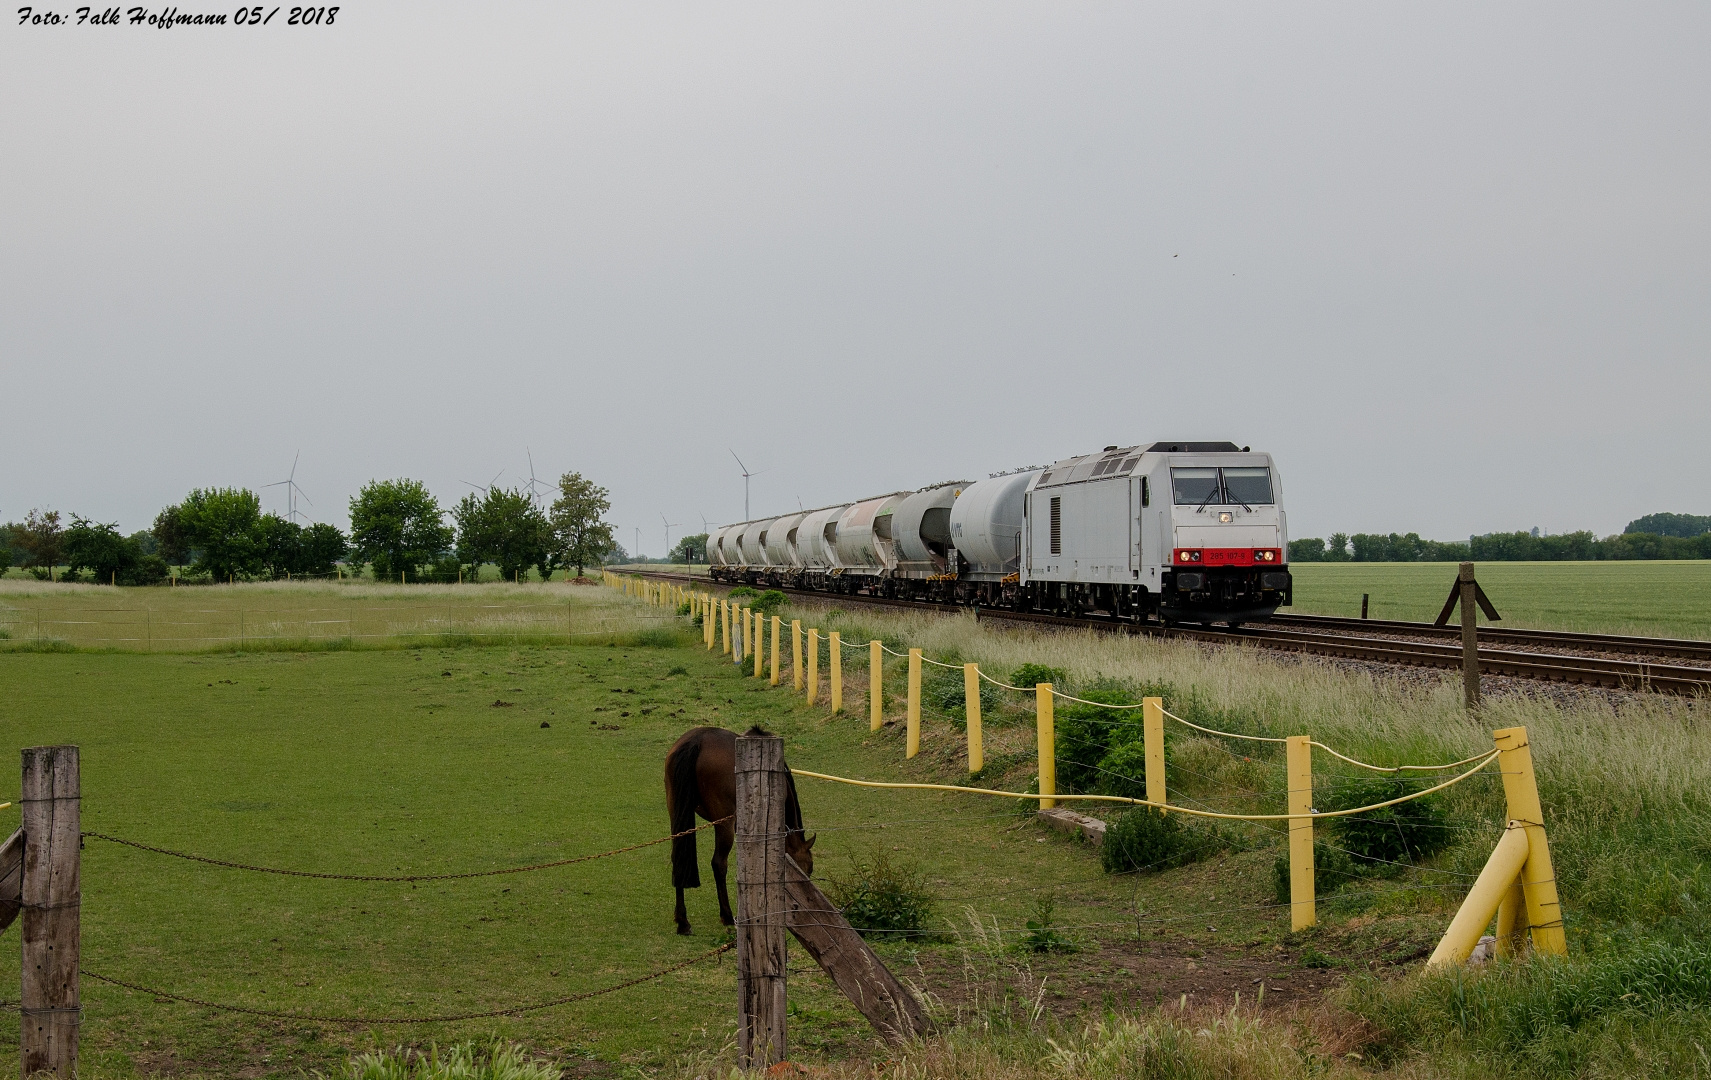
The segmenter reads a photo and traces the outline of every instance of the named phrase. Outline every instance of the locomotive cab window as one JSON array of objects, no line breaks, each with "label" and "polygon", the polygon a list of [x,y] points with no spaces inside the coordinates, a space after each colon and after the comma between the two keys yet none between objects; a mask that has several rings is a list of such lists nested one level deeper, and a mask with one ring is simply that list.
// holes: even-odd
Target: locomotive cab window
[{"label": "locomotive cab window", "polygon": [[1227,467],[1223,468],[1176,468],[1171,470],[1174,502],[1178,505],[1268,505],[1274,502],[1269,467]]},{"label": "locomotive cab window", "polygon": [[1273,498],[1270,471],[1265,467],[1241,467],[1237,468],[1225,468],[1221,470],[1225,490],[1226,502],[1249,504],[1272,504]]},{"label": "locomotive cab window", "polygon": [[1219,487],[1218,470],[1214,468],[1173,468],[1171,472],[1174,502],[1179,505],[1194,505],[1218,501]]}]

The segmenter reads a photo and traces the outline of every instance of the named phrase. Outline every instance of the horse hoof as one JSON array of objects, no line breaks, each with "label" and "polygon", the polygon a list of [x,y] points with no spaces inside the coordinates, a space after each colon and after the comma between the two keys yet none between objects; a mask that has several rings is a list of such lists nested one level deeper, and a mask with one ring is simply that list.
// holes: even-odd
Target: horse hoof
[{"label": "horse hoof", "polygon": [[676,929],[677,934],[687,936],[693,933],[689,924],[680,924]]}]

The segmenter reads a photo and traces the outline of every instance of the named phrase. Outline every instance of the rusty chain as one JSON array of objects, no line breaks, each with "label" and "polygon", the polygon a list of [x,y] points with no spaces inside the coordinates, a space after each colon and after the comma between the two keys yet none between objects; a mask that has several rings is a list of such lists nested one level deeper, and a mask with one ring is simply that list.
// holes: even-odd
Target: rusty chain
[{"label": "rusty chain", "polygon": [[81,976],[137,992],[152,995],[158,1000],[165,999],[224,1012],[301,1021],[346,1024],[414,1024],[451,1022],[507,1016],[516,1016],[601,996],[651,981],[718,956],[734,948],[734,943],[726,943],[700,955],[608,987],[529,1004],[491,1010],[445,1015],[409,1017],[367,1017],[308,1014],[221,1004],[125,981],[80,969]]},{"label": "rusty chain", "polygon": [[82,832],[81,837],[98,839],[150,852],[221,867],[312,879],[398,883],[465,879],[522,873],[600,859],[668,842],[729,821],[733,815],[661,838],[600,853],[524,866],[485,871],[443,874],[389,876],[323,873],[267,867],[222,860],[149,845],[96,832]]}]

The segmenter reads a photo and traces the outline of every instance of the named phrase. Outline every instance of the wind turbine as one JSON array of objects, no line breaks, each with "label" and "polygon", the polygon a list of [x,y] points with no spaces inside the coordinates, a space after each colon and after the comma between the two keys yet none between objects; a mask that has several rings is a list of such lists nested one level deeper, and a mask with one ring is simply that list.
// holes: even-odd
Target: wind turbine
[{"label": "wind turbine", "polygon": [[665,547],[668,558],[671,550],[670,539],[670,529],[683,523],[671,523],[665,519],[665,515],[661,513],[662,522],[665,527]]},{"label": "wind turbine", "polygon": [[538,505],[541,500],[541,495],[537,488],[544,488],[549,491],[554,490],[553,486],[536,479],[532,458],[532,450],[526,447],[529,464],[529,479],[526,486],[529,491],[531,499]]},{"label": "wind turbine", "polygon": [[458,482],[463,483],[486,494],[490,491],[492,487],[503,473],[502,468],[492,479],[488,485],[479,485],[466,481],[459,480]]},{"label": "wind turbine", "polygon": [[750,478],[755,474],[749,471],[732,449],[730,451],[742,470],[742,475],[745,482],[745,509],[744,517],[747,521],[750,513],[749,506],[749,502]]},{"label": "wind turbine", "polygon": [[300,515],[296,507],[296,501],[299,496],[312,507],[312,502],[294,481],[295,469],[300,458],[300,450],[294,457],[291,470],[286,480],[264,485],[265,487],[280,486],[287,486],[288,508],[287,521],[294,521]]}]

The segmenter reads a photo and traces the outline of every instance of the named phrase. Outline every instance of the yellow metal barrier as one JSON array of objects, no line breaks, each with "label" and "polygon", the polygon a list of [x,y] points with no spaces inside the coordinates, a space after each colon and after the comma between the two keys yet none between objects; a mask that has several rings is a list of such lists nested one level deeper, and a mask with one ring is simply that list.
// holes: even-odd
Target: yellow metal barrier
[{"label": "yellow metal barrier", "polygon": [[883,725],[883,646],[878,639],[870,641],[870,658],[870,731],[880,731]]},{"label": "yellow metal barrier", "polygon": [[1495,915],[1498,953],[1511,953],[1522,929],[1529,931],[1534,951],[1565,956],[1566,946],[1560,904],[1525,727],[1514,727],[1493,731],[1496,754],[1505,789],[1509,825],[1428,963],[1429,968],[1464,964]]},{"label": "yellow metal barrier", "polygon": [[968,769],[971,774],[978,774],[984,766],[980,696],[980,678],[977,664],[967,662],[964,666],[965,686],[965,710],[968,756]]},{"label": "yellow metal barrier", "polygon": [[920,738],[920,710],[922,659],[921,649],[911,648],[908,655],[906,731],[906,758],[913,758],[918,754]]}]

